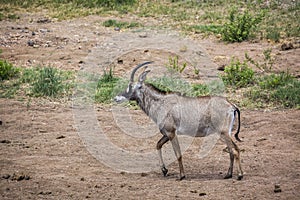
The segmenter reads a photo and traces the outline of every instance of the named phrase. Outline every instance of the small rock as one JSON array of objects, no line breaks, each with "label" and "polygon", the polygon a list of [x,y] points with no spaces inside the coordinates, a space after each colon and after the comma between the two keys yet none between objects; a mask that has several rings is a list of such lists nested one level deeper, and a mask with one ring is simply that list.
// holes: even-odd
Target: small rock
[{"label": "small rock", "polygon": [[265,138],[263,137],[256,140],[259,142],[264,141],[268,139]]},{"label": "small rock", "polygon": [[9,179],[11,176],[8,174],[6,174],[1,177],[4,179]]},{"label": "small rock", "polygon": [[145,177],[149,174],[146,173],[141,173],[141,177]]},{"label": "small rock", "polygon": [[193,193],[197,193],[197,190],[192,190],[189,192]]},{"label": "small rock", "polygon": [[4,140],[6,139],[2,140],[1,139],[0,143],[10,144],[12,142],[9,140]]},{"label": "small rock", "polygon": [[50,32],[48,29],[40,29],[38,30],[42,33]]},{"label": "small rock", "polygon": [[222,65],[217,68],[217,70],[222,71],[224,71],[226,66],[225,64]]},{"label": "small rock", "polygon": [[49,195],[53,193],[51,191],[47,191],[47,192],[42,191],[37,194],[45,195]]},{"label": "small rock", "polygon": [[62,135],[60,136],[59,136],[55,139],[62,139],[66,137]]},{"label": "small rock", "polygon": [[85,178],[83,177],[79,180],[81,181],[85,181]]},{"label": "small rock", "polygon": [[114,30],[116,31],[120,31],[120,28],[119,27],[115,27]]},{"label": "small rock", "polygon": [[37,23],[49,23],[52,21],[48,18],[39,18],[37,21]]},{"label": "small rock", "polygon": [[282,192],[281,187],[280,189],[280,184],[275,184],[274,192],[277,193]]},{"label": "small rock", "polygon": [[143,38],[147,38],[148,37],[147,33],[142,33],[138,35],[140,36],[138,37]]},{"label": "small rock", "polygon": [[28,40],[28,43],[27,41],[28,46],[34,46],[35,44],[36,43],[32,40]]},{"label": "small rock", "polygon": [[122,59],[118,59],[117,62],[119,64],[123,64],[123,60]]},{"label": "small rock", "polygon": [[286,42],[288,43],[283,43],[281,46],[281,50],[284,51],[289,50],[294,48],[292,43],[290,42]]},{"label": "small rock", "polygon": [[30,178],[30,176],[26,175],[23,174],[19,175],[14,174],[13,178],[11,179],[14,180],[20,181],[25,180],[29,180]]},{"label": "small rock", "polygon": [[202,192],[198,194],[200,195],[198,196],[203,196],[208,195],[204,192]]}]

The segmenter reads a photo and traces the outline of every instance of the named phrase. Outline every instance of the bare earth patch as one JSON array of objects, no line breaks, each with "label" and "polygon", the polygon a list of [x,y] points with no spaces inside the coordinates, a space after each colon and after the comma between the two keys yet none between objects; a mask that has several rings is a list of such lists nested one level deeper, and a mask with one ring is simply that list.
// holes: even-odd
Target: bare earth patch
[{"label": "bare earth patch", "polygon": [[[207,157],[199,159],[199,149],[204,139],[196,139],[184,153],[183,160],[187,178],[181,182],[175,181],[179,173],[177,162],[169,164],[169,177],[163,177],[159,169],[143,173],[128,173],[124,171],[116,171],[102,163],[90,154],[77,132],[72,103],[60,103],[37,99],[30,103],[9,99],[0,99],[0,154],[0,199],[150,199],[300,199],[300,122],[300,110],[259,111],[242,110],[242,124],[240,136],[244,142],[238,144],[241,150],[242,165],[245,175],[241,182],[234,179],[224,180],[223,177],[229,165],[229,154],[223,151],[225,146],[219,141]],[[100,24],[107,19],[95,16],[73,20],[58,22],[38,20],[44,16],[26,15],[16,22],[8,21],[0,21],[0,47],[3,51],[1,57],[8,60],[18,66],[51,65],[63,69],[77,70],[84,69],[92,61],[89,56],[104,46],[109,47],[112,38],[120,39],[122,32],[117,32],[110,28],[105,28]],[[223,44],[213,39],[201,39],[196,37],[192,40],[212,60],[205,66],[211,65],[210,70],[227,63],[232,55],[243,59],[245,51],[258,60],[266,48],[272,48],[276,59],[275,70],[284,70],[288,67],[293,75],[299,75],[299,48],[281,52],[278,44],[256,43]],[[153,151],[160,136],[157,129],[153,129],[153,136],[145,141],[122,134],[115,122],[110,106],[96,105],[97,120],[107,136],[115,144],[129,150],[140,151]],[[153,59],[162,66],[176,50],[159,52],[154,49],[127,52],[119,43],[120,54],[110,55],[108,61],[115,62],[122,60],[115,68],[117,74],[124,77],[132,65],[147,59]],[[150,120],[139,110],[131,110],[132,118],[142,124]],[[191,70],[186,76],[191,82],[195,79]],[[101,74],[104,64],[97,69]],[[182,45],[181,53],[186,53]],[[107,54],[117,51],[111,49]],[[155,26],[155,19],[151,24]],[[156,158],[153,162],[159,162]],[[142,18],[139,22],[144,23]]]}]

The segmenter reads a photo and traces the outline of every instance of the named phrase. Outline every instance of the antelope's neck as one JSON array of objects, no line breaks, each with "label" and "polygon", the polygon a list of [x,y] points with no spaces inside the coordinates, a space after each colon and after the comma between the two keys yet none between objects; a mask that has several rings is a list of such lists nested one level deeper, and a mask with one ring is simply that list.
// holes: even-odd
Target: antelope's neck
[{"label": "antelope's neck", "polygon": [[164,99],[165,95],[161,94],[158,92],[147,86],[145,86],[143,91],[137,100],[138,104],[145,113],[155,121],[156,121],[155,118],[156,113],[158,113],[159,109],[161,109],[164,104]]}]

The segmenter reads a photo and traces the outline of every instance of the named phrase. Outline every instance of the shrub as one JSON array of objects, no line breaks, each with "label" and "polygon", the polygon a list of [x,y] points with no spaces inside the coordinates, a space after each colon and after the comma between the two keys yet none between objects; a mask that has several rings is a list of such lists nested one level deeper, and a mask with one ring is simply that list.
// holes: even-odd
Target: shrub
[{"label": "shrub", "polygon": [[172,72],[177,72],[182,73],[186,67],[187,65],[187,63],[186,62],[182,64],[182,65],[181,67],[178,61],[179,57],[176,55],[174,58],[170,57],[169,58],[169,62],[166,67]]},{"label": "shrub", "polygon": [[0,60],[0,81],[7,80],[12,79],[10,78],[16,77],[19,73],[19,69],[14,67],[13,66],[12,64],[4,60]]},{"label": "shrub", "polygon": [[245,58],[247,62],[253,65],[257,68],[263,71],[264,72],[271,72],[272,70],[275,58],[271,55],[272,49],[267,49],[263,51],[263,62],[258,62],[256,61],[252,58],[246,53],[245,54]]},{"label": "shrub", "polygon": [[246,94],[248,98],[255,102],[261,102],[262,104],[266,103],[269,104],[269,103],[283,107],[290,108],[296,107],[296,108],[300,106],[300,81],[293,77],[287,72],[283,72],[279,74],[271,74],[266,76],[260,77],[258,81],[258,85],[250,89]]},{"label": "shrub", "polygon": [[121,79],[115,76],[114,75],[113,70],[111,67],[108,72],[105,69],[103,74],[98,81],[95,96],[95,102],[100,103],[109,103],[115,94],[115,87],[117,87],[118,80],[119,82],[120,80]]},{"label": "shrub", "polygon": [[287,72],[283,72],[279,74],[272,74],[265,76],[261,77],[259,81],[259,84],[260,88],[265,89],[274,89],[279,87],[282,86],[286,85],[292,82],[294,78],[288,73]]},{"label": "shrub", "polygon": [[[66,83],[65,82],[66,78],[62,73],[62,72],[55,68],[49,67],[43,67],[37,71],[35,79],[36,79],[32,84],[31,82],[32,90],[32,95],[35,96],[41,96],[56,97],[60,95],[69,91],[71,86],[70,84]],[[31,77],[26,80],[28,81],[33,77],[27,76]]]},{"label": "shrub", "polygon": [[228,19],[229,19],[229,22],[225,23],[222,29],[221,30],[222,39],[225,41],[232,42],[241,42],[248,39],[252,31],[257,25],[261,20],[261,16],[255,17],[254,17],[246,11],[243,13],[239,13],[236,9],[232,9],[230,12]]},{"label": "shrub", "polygon": [[254,83],[254,72],[248,65],[245,61],[243,62],[241,62],[237,59],[232,59],[230,65],[225,67],[224,74],[220,76],[226,86],[231,86],[237,88],[242,88]]}]

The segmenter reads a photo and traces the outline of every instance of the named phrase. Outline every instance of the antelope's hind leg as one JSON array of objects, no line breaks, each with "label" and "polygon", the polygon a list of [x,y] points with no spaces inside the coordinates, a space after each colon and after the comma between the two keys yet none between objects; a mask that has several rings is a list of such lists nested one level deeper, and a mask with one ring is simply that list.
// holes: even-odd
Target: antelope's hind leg
[{"label": "antelope's hind leg", "polygon": [[182,160],[182,156],[180,146],[178,140],[177,135],[173,135],[175,136],[171,139],[173,149],[175,153],[176,157],[178,161],[180,171],[180,175],[179,180],[183,180],[185,177],[185,176]]},{"label": "antelope's hind leg", "polygon": [[232,141],[232,142],[234,146],[234,151],[235,149],[234,154],[234,156],[237,164],[238,164],[237,168],[238,166],[238,176],[237,180],[242,180],[243,176],[243,173],[241,165],[240,156],[240,151],[237,145]]},{"label": "antelope's hind leg", "polygon": [[232,178],[233,170],[234,161],[235,159],[238,165],[238,178],[236,179],[240,180],[243,178],[243,174],[240,161],[240,151],[238,147],[232,140],[229,136],[222,133],[221,136],[222,140],[226,143],[228,151],[229,151],[230,161],[230,165],[227,173],[225,177],[224,177],[225,179]]},{"label": "antelope's hind leg", "polygon": [[161,149],[164,144],[169,141],[169,138],[168,137],[164,135],[158,142],[157,145],[157,149],[159,157],[159,162],[162,172],[165,177],[167,176],[168,170],[165,166],[164,161],[163,163],[162,153]]}]

